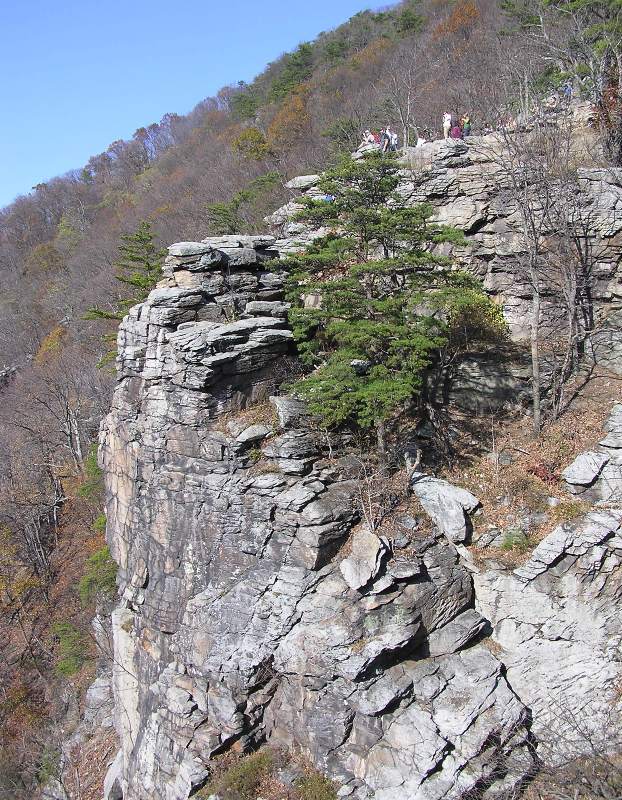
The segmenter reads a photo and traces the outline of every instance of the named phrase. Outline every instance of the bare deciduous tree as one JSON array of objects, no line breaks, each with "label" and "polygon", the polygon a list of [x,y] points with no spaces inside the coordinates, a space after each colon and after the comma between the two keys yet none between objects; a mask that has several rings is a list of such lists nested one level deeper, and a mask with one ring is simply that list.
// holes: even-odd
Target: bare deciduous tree
[{"label": "bare deciduous tree", "polygon": [[[577,167],[576,143],[573,138],[573,122],[568,112],[562,111],[553,118],[537,108],[528,127],[513,124],[500,129],[496,146],[485,148],[487,153],[496,166],[507,208],[514,209],[524,251],[514,261],[517,280],[528,287],[530,295],[529,329],[532,373],[533,432],[538,435],[542,426],[542,352],[553,353],[551,410],[553,418],[558,415],[562,406],[564,385],[579,366],[585,338],[593,328],[591,289],[593,265],[595,257],[590,231],[592,214],[581,187]],[[559,320],[546,319],[545,302],[549,310],[554,306],[561,311],[561,323],[564,333],[560,335]]]}]

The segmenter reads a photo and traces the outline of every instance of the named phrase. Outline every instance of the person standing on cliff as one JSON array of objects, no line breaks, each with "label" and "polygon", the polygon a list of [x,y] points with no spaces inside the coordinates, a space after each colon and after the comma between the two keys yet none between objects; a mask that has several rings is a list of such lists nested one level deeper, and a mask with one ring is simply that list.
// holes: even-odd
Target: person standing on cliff
[{"label": "person standing on cliff", "polygon": [[451,115],[447,112],[443,114],[443,119],[442,123],[444,139],[448,139],[450,135],[451,125]]},{"label": "person standing on cliff", "polygon": [[450,138],[455,139],[463,139],[463,131],[459,124],[456,121],[456,124],[452,126],[450,133]]}]

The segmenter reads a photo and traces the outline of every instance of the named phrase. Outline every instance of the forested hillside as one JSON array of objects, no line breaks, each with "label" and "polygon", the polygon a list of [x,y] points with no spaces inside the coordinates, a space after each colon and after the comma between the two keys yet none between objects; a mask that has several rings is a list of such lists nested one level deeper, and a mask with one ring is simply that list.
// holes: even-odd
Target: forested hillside
[{"label": "forested hillside", "polygon": [[[601,162],[620,164],[622,61],[622,12],[613,0],[573,0],[509,2],[494,0],[407,0],[386,10],[361,12],[339,27],[274,60],[251,84],[234,84],[201,101],[189,115],[166,114],[159,123],[146,124],[128,141],[116,141],[82,167],[39,186],[0,212],[0,630],[6,627],[1,652],[0,738],[5,784],[19,798],[45,777],[50,746],[45,726],[71,703],[66,678],[78,672],[83,663],[66,665],[67,655],[101,599],[110,591],[110,564],[102,539],[98,505],[99,479],[91,451],[115,380],[109,365],[101,365],[116,325],[88,317],[93,306],[112,315],[132,289],[117,279],[120,243],[147,221],[158,245],[212,235],[265,230],[263,218],[293,194],[283,186],[291,176],[322,171],[358,146],[363,129],[391,124],[402,137],[439,137],[443,112],[470,113],[475,133],[509,115],[527,113],[533,97],[542,97],[569,80],[576,94],[593,103],[595,122],[602,136]],[[107,580],[97,583],[103,568]]]}]

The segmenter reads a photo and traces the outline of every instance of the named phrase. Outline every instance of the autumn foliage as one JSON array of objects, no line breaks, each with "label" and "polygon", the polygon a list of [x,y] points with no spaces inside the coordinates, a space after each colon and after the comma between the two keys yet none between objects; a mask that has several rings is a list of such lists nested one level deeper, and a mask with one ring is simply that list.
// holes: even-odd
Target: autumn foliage
[{"label": "autumn foliage", "polygon": [[302,138],[309,126],[310,118],[307,108],[310,94],[310,87],[302,83],[291,94],[281,106],[275,115],[267,130],[267,139],[278,147],[290,146],[296,141]]},{"label": "autumn foliage", "polygon": [[438,40],[449,35],[456,34],[467,37],[474,26],[480,18],[480,12],[477,3],[473,0],[458,0],[454,6],[449,16],[438,25],[434,31],[434,37]]}]

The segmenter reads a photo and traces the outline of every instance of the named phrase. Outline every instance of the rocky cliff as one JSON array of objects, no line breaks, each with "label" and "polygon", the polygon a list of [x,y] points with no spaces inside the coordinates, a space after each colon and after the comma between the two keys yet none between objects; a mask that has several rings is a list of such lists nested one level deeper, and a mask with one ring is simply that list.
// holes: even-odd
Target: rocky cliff
[{"label": "rocky cliff", "polygon": [[[287,219],[296,202],[273,217],[281,237],[233,236],[171,245],[164,280],[122,323],[119,335],[119,380],[111,411],[102,428],[100,456],[106,474],[108,539],[118,565],[122,601],[114,613],[116,722],[122,746],[108,779],[108,797],[130,800],[184,800],[208,778],[212,756],[230,749],[251,749],[267,741],[301,752],[340,785],[339,796],[380,800],[453,798],[472,792],[491,797],[520,784],[532,773],[554,699],[564,696],[575,709],[619,681],[621,514],[611,506],[550,534],[519,570],[479,568],[464,547],[478,499],[417,474],[413,488],[435,524],[432,533],[422,533],[410,516],[399,517],[389,538],[370,533],[357,512],[362,478],[346,437],[328,442],[299,402],[279,392],[291,368],[292,338],[282,293],[284,277],[272,261],[315,235]],[[510,278],[518,240],[509,209],[499,206],[494,165],[474,143],[433,145],[426,170],[404,171],[404,182],[415,200],[432,199],[442,220],[462,226],[475,244],[461,256],[503,299],[510,321],[519,322],[526,297]],[[599,205],[603,222],[592,234],[603,242],[598,297],[605,315],[618,296],[620,175],[592,171],[585,175],[587,203]],[[313,175],[292,187],[313,194]]]},{"label": "rocky cliff", "polygon": [[[437,221],[465,231],[466,247],[445,246],[444,250],[463,266],[481,278],[486,288],[503,306],[506,318],[515,338],[526,338],[529,328],[531,287],[521,263],[527,253],[518,206],[513,198],[508,173],[510,166],[503,137],[494,134],[486,136],[473,136],[463,141],[433,141],[419,148],[408,148],[402,159],[405,166],[399,191],[409,204],[431,203]],[[580,199],[576,212],[585,227],[584,251],[590,254],[592,297],[602,322],[608,319],[611,328],[619,327],[622,296],[621,277],[618,268],[622,254],[622,169],[579,168]],[[294,196],[290,202],[266,219],[281,234],[276,246],[286,251],[306,244],[315,232],[290,219],[301,207]],[[579,163],[590,163],[589,148],[595,146],[586,117],[586,109],[579,104],[573,112],[573,132],[586,148],[575,155]],[[294,193],[305,198],[322,194],[316,186],[320,176],[304,176],[286,184]],[[560,324],[560,308],[544,287],[544,313],[553,325]],[[613,350],[608,350],[609,362],[615,366],[620,360],[619,345],[613,341]],[[367,144],[354,155],[359,157],[376,146]],[[609,344],[618,337],[601,336]]]}]

